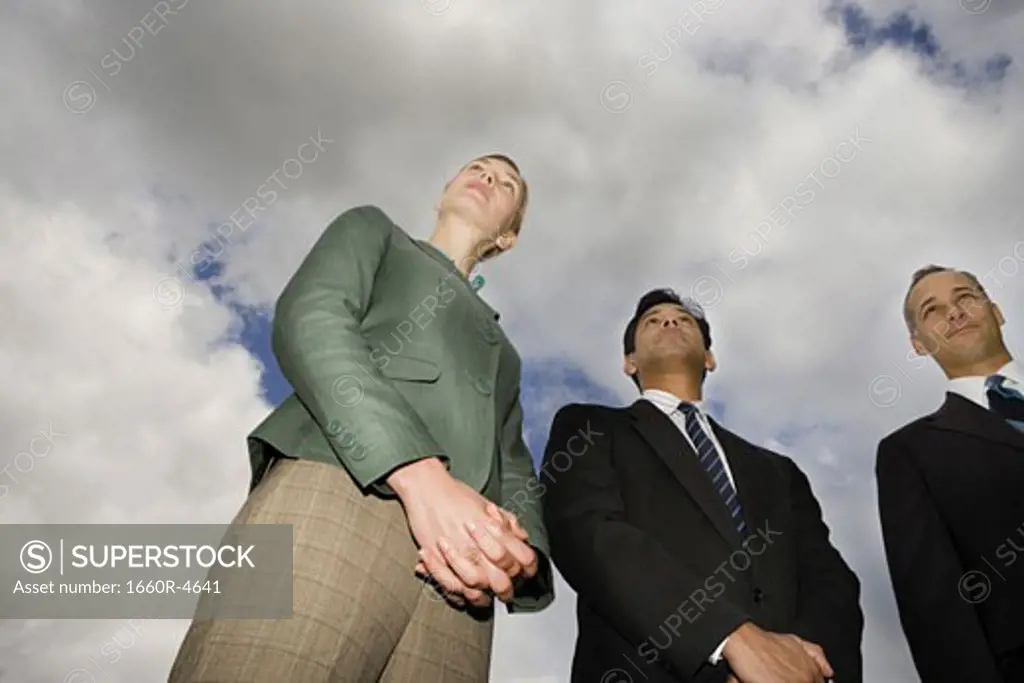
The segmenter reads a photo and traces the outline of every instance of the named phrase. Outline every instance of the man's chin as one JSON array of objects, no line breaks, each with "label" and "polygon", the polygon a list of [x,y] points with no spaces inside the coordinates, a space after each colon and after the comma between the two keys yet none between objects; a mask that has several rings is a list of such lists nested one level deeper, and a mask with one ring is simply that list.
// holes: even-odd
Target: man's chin
[{"label": "man's chin", "polygon": [[661,353],[658,354],[658,365],[669,368],[703,368],[704,360],[704,356],[703,351],[699,353],[682,344],[678,344],[673,346],[665,345],[660,349]]},{"label": "man's chin", "polygon": [[698,353],[693,347],[691,340],[687,338],[682,334],[666,335],[658,342],[659,355],[665,357],[676,356],[691,356]]},{"label": "man's chin", "polygon": [[955,337],[947,341],[947,347],[942,359],[944,365],[957,367],[972,366],[985,362],[998,353],[998,349],[994,349],[974,343],[970,344],[951,344],[957,340]]}]

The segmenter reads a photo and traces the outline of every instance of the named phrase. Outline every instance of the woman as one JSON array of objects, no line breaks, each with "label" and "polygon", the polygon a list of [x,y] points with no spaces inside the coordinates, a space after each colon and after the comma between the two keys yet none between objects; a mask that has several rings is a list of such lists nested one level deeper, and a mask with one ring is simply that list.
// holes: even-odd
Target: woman
[{"label": "woman", "polygon": [[[527,203],[527,186],[514,162],[501,154],[471,160],[444,188],[433,233],[427,242],[413,239],[376,207],[362,206],[343,213],[326,229],[286,286],[278,302],[273,323],[273,351],[294,393],[248,436],[253,475],[251,493],[234,523],[293,525],[293,619],[195,621],[187,633],[170,676],[171,683],[214,681],[311,683],[345,681],[485,682],[488,678],[493,620],[492,594],[507,602],[509,611],[538,611],[554,600],[545,538],[532,462],[522,437],[522,411],[519,401],[520,358],[496,322],[499,316],[476,294],[480,282],[468,279],[476,264],[510,250],[516,244]],[[448,594],[444,601],[416,575],[428,576]],[[496,503],[514,503],[522,523]]]}]

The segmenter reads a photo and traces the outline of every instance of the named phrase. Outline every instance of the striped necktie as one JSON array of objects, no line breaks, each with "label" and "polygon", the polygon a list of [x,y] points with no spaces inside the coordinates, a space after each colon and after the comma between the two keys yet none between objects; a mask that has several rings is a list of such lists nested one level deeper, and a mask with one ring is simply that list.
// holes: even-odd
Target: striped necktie
[{"label": "striped necktie", "polygon": [[700,422],[697,407],[684,401],[679,407],[685,418],[686,432],[693,444],[702,467],[708,475],[712,484],[722,499],[738,532],[742,535],[746,529],[738,496],[726,472],[723,461],[714,443]]},{"label": "striped necktie", "polygon": [[990,409],[1005,419],[1013,426],[1020,430],[1024,431],[1024,395],[1020,391],[1005,384],[1007,377],[997,374],[987,378],[985,382]]}]

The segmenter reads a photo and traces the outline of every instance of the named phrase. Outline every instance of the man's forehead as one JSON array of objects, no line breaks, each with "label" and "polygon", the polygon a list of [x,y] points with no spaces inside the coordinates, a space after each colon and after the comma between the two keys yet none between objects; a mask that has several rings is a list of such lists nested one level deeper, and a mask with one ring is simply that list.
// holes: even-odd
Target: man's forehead
[{"label": "man's forehead", "polygon": [[956,289],[966,288],[976,290],[977,286],[970,278],[961,273],[953,271],[941,271],[924,276],[915,286],[911,294],[911,299],[917,303],[931,297],[949,293]]}]

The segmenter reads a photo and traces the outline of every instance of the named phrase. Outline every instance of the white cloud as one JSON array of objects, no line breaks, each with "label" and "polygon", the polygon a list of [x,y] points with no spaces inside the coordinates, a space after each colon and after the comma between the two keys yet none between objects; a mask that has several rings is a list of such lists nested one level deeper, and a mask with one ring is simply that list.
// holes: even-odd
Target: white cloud
[{"label": "white cloud", "polygon": [[[222,523],[228,520],[245,496],[248,468],[242,435],[267,412],[258,395],[259,365],[239,346],[211,348],[207,345],[230,329],[231,315],[206,295],[196,307],[161,308],[153,301],[153,284],[163,274],[155,265],[137,261],[103,240],[107,227],[69,204],[38,205],[4,193],[0,202],[0,224],[5,228],[5,245],[16,241],[21,251],[3,249],[3,299],[7,317],[0,331],[0,358],[4,368],[2,425],[5,438],[1,461],[0,518],[7,524],[54,523]],[[183,631],[183,622],[112,622],[64,621],[0,625],[9,649],[4,663],[14,680],[29,682],[63,676],[80,667],[98,678],[106,665],[112,680],[155,680],[153,669],[168,662]],[[123,215],[121,225],[133,225],[141,242],[149,229],[146,203]],[[90,681],[80,673],[74,683]]]},{"label": "white cloud", "polygon": [[[185,264],[212,227],[224,224],[317,130],[332,141],[245,230],[232,231],[226,280],[246,303],[268,304],[330,217],[356,204],[377,203],[412,233],[424,236],[444,177],[472,154],[503,149],[519,160],[533,188],[530,213],[518,251],[489,267],[487,293],[526,358],[569,357],[630,401],[635,394],[619,368],[621,330],[641,292],[666,284],[707,297],[721,369],[709,380],[709,394],[728,404],[728,425],[763,444],[785,432],[798,435],[783,448],[806,468],[842,549],[864,581],[867,680],[914,681],[883,565],[872,478],[874,446],[885,432],[939,404],[943,381],[933,366],[908,356],[898,305],[911,271],[929,260],[966,267],[978,273],[1011,318],[1005,330],[1012,346],[1020,336],[1020,221],[1021,80],[1012,67],[1003,84],[969,93],[928,77],[918,56],[886,47],[860,60],[814,4],[774,2],[759,8],[719,1],[700,20],[674,2],[647,3],[641,12],[613,3],[521,3],[483,8],[457,0],[355,8],[310,1],[291,11],[236,2],[211,5],[174,0],[181,9],[150,33],[152,2],[126,2],[83,10],[78,2],[2,9],[0,86],[6,95],[0,178],[0,361],[5,369],[0,418],[7,464],[42,431],[54,430],[52,451],[27,461],[0,506],[3,522],[226,521],[244,497],[248,473],[243,437],[265,414],[257,364],[239,347],[216,345],[235,325],[230,312],[167,260]],[[89,661],[127,622],[6,622],[7,675],[27,683],[53,679],[81,666],[115,681],[160,681],[181,636],[182,622],[145,622],[107,673]],[[494,680],[566,680],[575,630],[571,594],[563,587],[559,603],[545,614],[499,619]],[[1023,13],[995,6],[975,15],[947,2],[917,9],[953,57],[976,64],[1001,49],[1019,60]],[[899,6],[887,0],[864,3],[879,18]],[[836,146],[859,132],[866,139],[856,153]],[[185,304],[167,308],[179,291],[166,277],[178,278]]]}]

